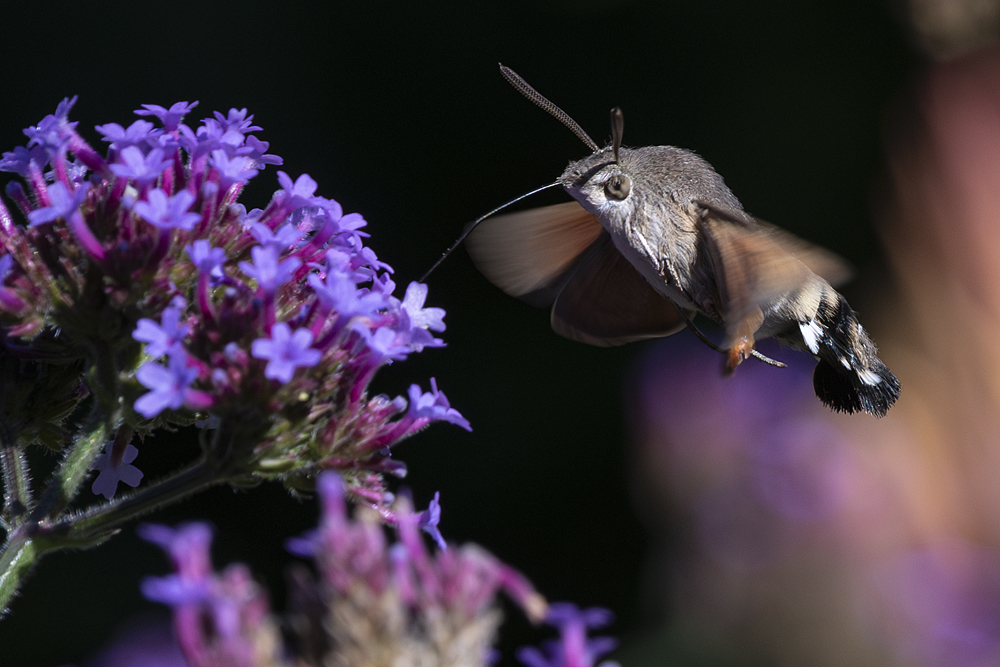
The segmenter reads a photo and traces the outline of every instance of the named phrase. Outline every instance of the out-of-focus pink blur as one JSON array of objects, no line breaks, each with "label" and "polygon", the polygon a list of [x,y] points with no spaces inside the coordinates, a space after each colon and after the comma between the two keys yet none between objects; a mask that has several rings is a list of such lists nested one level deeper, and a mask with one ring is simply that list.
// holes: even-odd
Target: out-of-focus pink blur
[{"label": "out-of-focus pink blur", "polygon": [[[869,280],[856,307],[881,348],[879,353],[903,384],[901,398],[884,419],[831,414],[812,396],[809,356],[766,347],[764,353],[792,363],[787,370],[745,363],[731,379],[718,376],[719,357],[682,333],[653,347],[637,369],[631,404],[636,445],[637,502],[660,547],[651,557],[649,603],[665,619],[662,633],[636,645],[629,665],[656,664],[657,655],[696,654],[715,664],[988,666],[1000,664],[1000,48],[979,43],[974,50],[940,48],[950,56],[921,72],[907,96],[885,113],[886,179],[873,188],[873,217],[882,234],[892,279]],[[920,7],[933,3],[912,1],[915,25]]]}]

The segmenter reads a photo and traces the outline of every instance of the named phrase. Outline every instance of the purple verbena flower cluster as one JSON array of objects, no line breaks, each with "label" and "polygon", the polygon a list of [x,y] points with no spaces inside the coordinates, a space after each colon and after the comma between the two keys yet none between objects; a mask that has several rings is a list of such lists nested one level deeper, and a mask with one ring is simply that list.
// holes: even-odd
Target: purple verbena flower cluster
[{"label": "purple verbena flower cluster", "polygon": [[140,536],[164,549],[170,557],[175,569],[175,574],[157,578],[147,578],[142,585],[143,594],[150,599],[173,607],[174,633],[180,649],[192,667],[214,667],[220,665],[247,667],[282,664],[278,628],[270,613],[266,592],[253,581],[247,566],[233,563],[220,574],[214,572],[209,551],[213,532],[207,523],[185,523],[173,529],[163,525],[145,524],[139,527]]},{"label": "purple verbena flower cluster", "polygon": [[[105,156],[90,146],[67,118],[76,98],[63,100],[54,113],[26,131],[28,145],[3,154],[0,169],[20,175],[5,190],[25,218],[20,225],[0,200],[0,321],[9,342],[4,351],[65,362],[77,360],[87,369],[78,399],[88,394],[114,408],[118,396],[126,398],[120,418],[141,436],[162,425],[188,425],[211,414],[219,427],[205,443],[206,456],[226,479],[279,478],[292,488],[309,488],[318,469],[342,470],[351,491],[378,506],[386,497],[381,473],[403,474],[406,467],[390,458],[390,447],[435,420],[470,427],[432,382],[430,393],[413,384],[407,397],[368,396],[369,385],[378,368],[426,348],[442,346],[443,309],[425,306],[427,286],[412,282],[397,299],[391,268],[363,244],[365,219],[317,193],[317,183],[306,174],[295,178],[278,171],[279,188],[265,209],[248,211],[237,200],[247,181],[269,166],[283,164],[254,133],[260,130],[245,109],[213,114],[194,128],[183,121],[197,103],[180,102],[168,108],[145,104],[136,114],[160,121],[138,120],[127,127],[112,123],[96,127],[108,146]],[[136,458],[124,445],[98,464],[103,474]],[[110,472],[96,491],[114,493]]]},{"label": "purple verbena flower cluster", "polygon": [[[488,664],[501,617],[495,596],[504,590],[534,622],[546,618],[547,603],[521,574],[472,544],[440,550],[432,556],[420,534],[421,528],[441,539],[436,527],[441,512],[437,496],[427,512],[413,514],[404,498],[398,499],[391,514],[400,541],[390,545],[378,513],[363,507],[353,520],[348,514],[341,477],[333,473],[324,473],[317,482],[323,512],[318,530],[288,542],[291,552],[314,559],[319,581],[299,572],[292,580],[298,608],[289,611],[297,620],[290,625],[298,636],[295,664],[335,664],[348,666],[394,665],[400,667],[435,664],[471,667]],[[147,598],[173,606],[177,641],[191,665],[227,664],[245,666],[282,664],[273,641],[274,622],[267,611],[266,599],[240,566],[231,566],[220,575],[213,572],[208,552],[212,532],[206,524],[194,523],[173,529],[152,524],[141,527],[142,537],[163,547],[173,560],[176,574],[145,580],[142,589]],[[611,649],[605,640],[586,641],[577,637],[578,623],[567,616],[565,623],[573,642],[582,641],[582,655],[597,655]],[[567,661],[547,664],[569,667],[590,667],[591,663]],[[595,609],[581,613],[582,623],[593,626]],[[559,607],[549,619],[562,623]],[[566,648],[566,655],[574,659],[576,648]]]}]

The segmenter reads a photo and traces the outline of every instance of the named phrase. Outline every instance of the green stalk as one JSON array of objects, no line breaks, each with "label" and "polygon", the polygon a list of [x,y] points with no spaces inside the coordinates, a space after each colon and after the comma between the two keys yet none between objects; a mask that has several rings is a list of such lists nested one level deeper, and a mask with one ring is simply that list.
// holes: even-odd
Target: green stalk
[{"label": "green stalk", "polygon": [[227,481],[226,476],[217,469],[202,460],[133,493],[89,508],[81,512],[40,528],[40,535],[66,546],[99,541],[109,536],[127,522],[167,505],[177,502],[200,491]]},{"label": "green stalk", "polygon": [[36,562],[40,554],[33,539],[28,535],[28,531],[23,530],[26,526],[22,526],[8,535],[8,540],[0,554],[0,614],[5,613],[18,589],[20,582],[24,580]]},{"label": "green stalk", "polygon": [[0,468],[2,472],[4,495],[3,511],[0,515],[10,530],[19,525],[24,515],[31,510],[33,503],[30,486],[30,478],[26,461],[23,450],[15,446],[8,446],[3,443],[0,447]]}]

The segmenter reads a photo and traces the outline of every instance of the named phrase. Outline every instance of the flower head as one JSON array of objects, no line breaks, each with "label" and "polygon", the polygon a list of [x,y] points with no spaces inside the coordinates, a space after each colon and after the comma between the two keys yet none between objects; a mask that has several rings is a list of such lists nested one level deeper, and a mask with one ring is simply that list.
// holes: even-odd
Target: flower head
[{"label": "flower head", "polygon": [[[367,395],[376,370],[441,341],[429,333],[444,330],[442,309],[424,307],[427,286],[412,284],[400,301],[393,293],[392,268],[365,245],[364,217],[319,194],[319,184],[307,174],[276,173],[277,189],[265,206],[249,210],[238,201],[247,180],[263,178],[265,166],[282,163],[254,133],[261,131],[245,108],[216,113],[196,124],[187,120],[196,103],[142,106],[138,121],[97,125],[97,136],[108,148],[103,156],[92,148],[69,119],[74,100],[66,99],[51,116],[26,131],[29,145],[4,154],[0,167],[21,175],[6,190],[24,215],[20,225],[0,201],[0,242],[9,274],[0,286],[0,308],[7,340],[21,337],[28,357],[79,359],[102,372],[83,375],[91,395],[108,396],[120,390],[133,409],[124,416],[130,427],[183,426],[211,417],[227,438],[216,458],[241,476],[280,480],[292,488],[309,488],[318,469],[345,470],[348,493],[384,508],[389,501],[382,474],[403,475],[406,466],[389,455],[392,445],[436,419],[469,426],[437,391],[408,412],[404,398]],[[102,458],[99,488],[113,493],[118,481],[134,479],[126,461],[115,465]],[[59,408],[60,419],[72,412],[73,403]],[[114,351],[108,358],[94,359],[95,351]],[[89,393],[78,391],[76,403]]]}]

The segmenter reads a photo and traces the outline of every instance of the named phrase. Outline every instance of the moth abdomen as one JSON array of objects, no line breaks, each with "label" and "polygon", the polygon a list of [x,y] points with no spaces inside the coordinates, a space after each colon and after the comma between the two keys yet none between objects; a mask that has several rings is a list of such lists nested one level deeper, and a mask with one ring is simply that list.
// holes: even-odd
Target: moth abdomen
[{"label": "moth abdomen", "polygon": [[899,396],[900,382],[877,355],[877,348],[857,319],[856,314],[843,297],[832,290],[825,294],[813,320],[798,324],[804,344],[818,361],[813,377],[814,390],[821,401],[833,410],[848,413],[863,411],[878,417],[883,417]]}]

